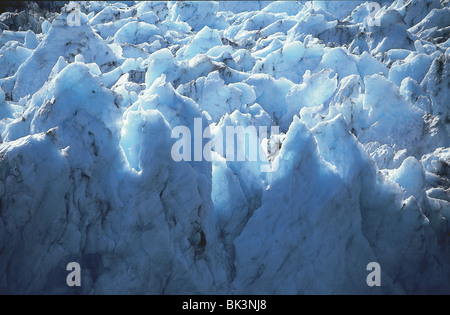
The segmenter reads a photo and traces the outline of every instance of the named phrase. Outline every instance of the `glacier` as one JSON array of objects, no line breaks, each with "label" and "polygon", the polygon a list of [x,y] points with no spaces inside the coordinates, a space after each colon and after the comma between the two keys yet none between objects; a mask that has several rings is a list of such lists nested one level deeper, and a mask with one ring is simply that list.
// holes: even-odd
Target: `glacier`
[{"label": "glacier", "polygon": [[[75,7],[62,3],[30,3],[26,11],[4,12],[0,17],[0,294],[437,294],[450,294],[450,135],[449,58],[450,0],[382,0],[374,13],[368,1],[79,1]],[[205,137],[196,142],[195,120],[203,122],[200,132],[218,140],[231,127],[279,127],[279,134],[267,134],[267,160],[274,172],[261,172],[261,161],[237,161],[214,149],[212,160],[175,161],[171,153],[176,141],[172,133],[178,125],[192,130],[192,150],[209,142]],[[68,263],[79,262],[82,271],[80,288],[66,285]],[[366,281],[371,261],[381,266],[381,286],[370,287]],[[72,14],[79,14],[78,25],[67,22]]]}]

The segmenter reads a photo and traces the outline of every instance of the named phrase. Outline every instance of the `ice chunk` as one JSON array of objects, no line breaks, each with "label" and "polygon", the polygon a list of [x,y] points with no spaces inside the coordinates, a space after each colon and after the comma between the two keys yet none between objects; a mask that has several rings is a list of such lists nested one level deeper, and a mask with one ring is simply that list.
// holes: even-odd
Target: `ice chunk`
[{"label": "ice chunk", "polygon": [[407,27],[402,18],[400,14],[396,11],[388,11],[379,18],[380,27],[376,25],[369,27],[369,29],[379,27],[381,32],[375,32],[378,34],[376,40],[371,43],[370,46],[373,49],[373,53],[384,52],[390,49],[401,48],[412,48],[414,42],[410,35],[407,31]]},{"label": "ice chunk", "polygon": [[41,28],[42,28],[42,32],[43,34],[47,34],[51,27],[51,23],[46,20],[42,23]]},{"label": "ice chunk", "polygon": [[280,126],[282,131],[286,131],[289,126],[283,119],[287,112],[286,95],[294,84],[285,78],[276,80],[268,75],[263,75],[259,74],[257,75],[253,75],[244,82],[251,86],[252,86],[256,94],[256,102],[262,106],[267,113],[269,113],[276,124]]},{"label": "ice chunk", "polygon": [[[436,0],[430,0],[420,1],[414,0],[416,1],[412,1],[405,3],[399,2],[400,7],[396,9],[400,13],[407,24],[408,25],[412,26],[418,23],[428,15],[429,11],[439,7],[440,6],[440,2]],[[396,6],[396,3],[393,3],[392,6]]]},{"label": "ice chunk", "polygon": [[337,75],[331,69],[327,69],[312,75],[308,70],[303,77],[303,83],[299,85],[294,85],[286,95],[286,102],[288,106],[286,116],[282,119],[287,121],[283,123],[290,123],[293,116],[299,112],[304,107],[313,107],[321,105],[328,101],[334,93],[337,87]]},{"label": "ice chunk", "polygon": [[294,82],[301,82],[302,71],[295,66],[301,63],[306,63],[303,59],[305,52],[305,47],[303,43],[296,41],[285,45],[281,48],[271,53],[263,60],[255,63],[252,73],[267,73],[278,79],[279,78],[284,77]]},{"label": "ice chunk", "polygon": [[[90,63],[94,62],[103,70],[107,69],[114,65],[117,65],[120,61],[114,54],[101,37],[94,33],[90,26],[83,24],[78,27],[72,27],[68,26],[66,20],[68,14],[62,14],[58,19],[54,21],[51,29],[39,47],[38,47],[17,72],[15,86],[13,93],[13,98],[17,100],[29,94],[31,95],[41,88],[46,81],[53,67],[61,55],[66,59],[72,61],[77,54],[83,54],[86,62]],[[28,75],[34,73],[32,77]]]},{"label": "ice chunk", "polygon": [[297,15],[299,11],[303,10],[303,4],[297,1],[276,1],[270,3],[263,9],[262,10],[263,12],[278,13],[284,13],[288,15],[293,16]]},{"label": "ice chunk", "polygon": [[1,78],[13,76],[17,71],[20,66],[30,57],[33,51],[27,48],[23,47],[23,45],[18,42],[10,41],[0,48],[0,76]]},{"label": "ice chunk", "polygon": [[416,106],[428,113],[432,112],[431,102],[427,94],[419,84],[415,80],[410,77],[407,77],[401,81],[400,92],[404,98]]},{"label": "ice chunk", "polygon": [[134,44],[151,43],[156,40],[161,38],[161,30],[157,26],[142,22],[133,21],[126,24],[121,28],[117,32],[114,37],[114,41],[117,43],[129,43]]},{"label": "ice chunk", "polygon": [[[232,85],[226,86],[224,82],[220,77],[218,71],[213,71],[206,78],[204,77],[198,79],[194,82],[177,88],[178,92],[183,95],[188,96],[197,102],[202,109],[206,110],[214,122],[218,122],[226,113],[230,114],[235,110],[240,109],[242,105],[247,104],[251,105],[255,101],[256,97],[252,88],[246,84]],[[236,88],[238,87],[236,86],[243,87],[243,89]]]},{"label": "ice chunk", "polygon": [[[2,221],[0,225],[0,246],[3,248],[0,269],[3,274],[7,273],[7,266],[4,262],[11,261],[12,265],[10,270],[16,274],[34,274],[35,279],[42,284],[48,283],[53,268],[60,264],[61,255],[66,257],[77,254],[79,248],[80,232],[70,233],[72,228],[67,220],[75,214],[65,213],[66,205],[65,195],[70,190],[69,171],[69,166],[58,145],[57,130],[53,130],[6,143],[0,145],[0,154],[3,158],[0,163],[0,175],[1,181],[0,190]],[[3,277],[0,281],[0,292],[22,292],[30,285],[28,277],[18,277],[12,282]],[[55,237],[64,240],[65,246],[50,244]],[[16,233],[17,229],[21,230],[22,238],[17,238]],[[41,246],[48,247],[45,251],[40,250]]]},{"label": "ice chunk", "polygon": [[316,127],[311,130],[312,134],[316,137],[320,153],[321,156],[328,162],[335,166],[337,171],[344,182],[348,185],[352,185],[354,180],[358,180],[361,170],[369,164],[370,164],[370,159],[356,139],[349,131],[346,123],[342,116],[338,116],[332,120],[318,123]]},{"label": "ice chunk", "polygon": [[[120,66],[110,72],[101,75],[102,81],[105,85],[105,86],[110,87],[114,85],[119,79],[123,74],[139,69],[143,61],[143,60],[139,58],[137,59],[128,59]],[[95,74],[99,75],[102,73],[97,73]],[[91,72],[93,72],[92,69]]]},{"label": "ice chunk", "polygon": [[0,129],[0,136],[3,131],[4,131],[5,125],[3,124],[7,121],[2,121],[9,118],[13,118],[13,114],[16,112],[15,107],[17,106],[13,106],[9,104],[5,101],[5,94],[1,88],[0,89],[0,124],[1,122]]},{"label": "ice chunk", "polygon": [[425,174],[422,165],[418,160],[413,157],[407,157],[403,162],[399,168],[391,173],[390,178],[396,182],[400,185],[405,189],[406,193],[405,197],[414,196],[418,201],[422,199],[425,192],[424,190]]},{"label": "ice chunk", "polygon": [[223,54],[232,56],[230,55],[234,54],[234,49],[229,45],[224,46],[220,45],[221,46],[217,46],[213,47],[206,52],[206,54],[212,57],[218,57],[222,55]]},{"label": "ice chunk", "polygon": [[237,3],[233,1],[218,1],[219,5],[219,10],[222,11],[230,11],[234,13],[237,13],[249,11],[253,11],[260,10],[264,8],[268,5],[269,5],[269,2],[265,1],[257,0],[253,0],[255,1],[249,1],[241,2]]},{"label": "ice chunk", "polygon": [[[164,157],[157,157],[154,155],[158,152],[165,153],[169,151],[171,143],[167,141],[171,136],[168,134],[162,134],[158,137],[149,137],[147,136],[150,126],[156,126],[158,118],[164,125],[164,119],[160,112],[154,110],[152,111],[132,111],[127,114],[125,122],[122,131],[120,144],[126,155],[129,166],[139,172],[143,169],[147,172],[152,172],[151,166],[149,169],[149,163],[155,164],[155,162],[164,159]],[[160,129],[164,130],[168,130],[167,122],[165,126]],[[149,143],[150,139],[155,139],[157,143]],[[149,155],[153,155],[153,159],[146,159]],[[156,146],[160,150],[154,150]],[[146,142],[142,143],[145,139]]]},{"label": "ice chunk", "polygon": [[449,120],[450,122],[450,114],[448,102],[449,96],[448,89],[449,79],[449,56],[443,54],[434,59],[430,67],[421,84],[422,87],[429,91],[432,103],[432,113],[437,116],[439,116],[442,121],[446,123],[448,136],[450,133]]},{"label": "ice chunk", "polygon": [[328,29],[336,27],[338,21],[328,21],[325,15],[313,12],[307,12],[306,14],[302,15],[295,26],[291,28],[288,32],[288,40],[292,41],[296,40],[303,41],[308,34],[315,36]]},{"label": "ice chunk", "polygon": [[271,41],[269,45],[268,45],[262,49],[257,50],[256,52],[252,53],[253,56],[258,57],[264,58],[271,53],[283,47],[283,42],[278,39],[275,39]]},{"label": "ice chunk", "polygon": [[154,12],[150,11],[151,12],[146,12],[142,14],[138,17],[138,19],[140,22],[144,22],[149,24],[153,24],[153,25],[160,21],[158,17]]},{"label": "ice chunk", "polygon": [[325,52],[320,63],[317,67],[320,69],[325,69],[327,68],[332,69],[338,74],[338,78],[341,79],[350,75],[354,74],[358,74],[358,69],[356,65],[346,51],[341,48],[333,48]]},{"label": "ice chunk", "polygon": [[[60,126],[59,137],[62,147],[70,146],[69,161],[72,167],[76,165],[88,170],[94,167],[93,161],[101,160],[105,155],[109,158],[104,160],[104,164],[119,153],[113,153],[119,133],[116,122],[121,112],[114,103],[114,94],[102,86],[98,77],[91,74],[89,67],[81,63],[72,63],[64,68],[51,83],[41,91],[43,99],[36,98],[32,101],[39,107],[30,119],[30,134],[42,132],[56,126]],[[78,137],[72,137],[75,133]]]},{"label": "ice chunk", "polygon": [[283,33],[283,34],[287,34],[288,31],[293,27],[294,27],[297,21],[293,19],[281,19],[283,20],[278,20],[269,25],[263,29],[261,31],[261,35],[265,37],[269,37],[271,35]]},{"label": "ice chunk", "polygon": [[35,34],[30,30],[28,30],[26,35],[24,44],[26,48],[33,50],[39,45],[39,42]]},{"label": "ice chunk", "polygon": [[365,2],[366,1],[341,1],[337,2],[329,1],[313,1],[313,5],[314,9],[318,9],[320,8],[328,12],[333,15],[338,19],[341,20],[348,16],[355,8]]},{"label": "ice chunk", "polygon": [[[364,119],[360,119],[359,123],[364,129],[370,127],[370,129],[362,132],[359,136],[365,140],[365,134],[371,133],[370,139],[391,145],[397,143],[402,149],[408,143],[412,144],[421,134],[416,125],[423,124],[422,117],[423,114],[417,109],[413,108],[410,104],[405,101],[393,84],[383,77],[376,75],[371,76],[367,76],[364,81],[365,83],[366,93],[364,97],[364,109],[367,110],[367,120],[364,124]],[[382,95],[376,91],[383,91]]]},{"label": "ice chunk", "polygon": [[186,22],[191,26],[194,31],[199,31],[205,27],[205,26],[217,28],[223,27],[225,22],[224,20],[218,19],[216,15],[219,9],[219,3],[212,1],[198,2],[194,1],[192,2],[177,2],[171,7],[170,12],[170,19],[173,21],[182,21]]},{"label": "ice chunk", "polygon": [[125,25],[135,20],[131,17],[126,19],[121,19],[117,21],[113,22],[103,23],[105,24],[99,24],[95,25],[95,29],[99,31],[99,34],[103,37],[101,38],[107,39],[111,36],[114,37],[117,32]]},{"label": "ice chunk", "polygon": [[[360,232],[361,227],[355,207],[350,205],[356,202],[345,191],[338,176],[320,159],[314,138],[306,127],[298,119],[294,119],[280,153],[280,170],[275,175],[270,187],[263,197],[263,206],[252,216],[241,234],[235,239],[236,257],[236,277],[233,283],[233,288],[242,288],[246,292],[257,294],[269,293],[290,294],[313,292],[320,292],[325,288],[334,288],[341,291],[350,290],[352,283],[358,281],[353,271],[347,271],[345,264],[341,264],[337,258],[347,252],[352,258],[352,265],[363,265],[366,259],[371,259],[372,255],[369,245]],[[319,285],[310,274],[322,274],[330,272],[325,262],[327,259],[333,259],[335,267],[348,276],[336,277],[331,275],[323,278]],[[345,235],[354,239],[349,247],[341,246],[334,236],[341,229],[347,229]],[[322,229],[322,220],[335,222],[333,233],[328,228]],[[289,268],[280,266],[295,266],[297,272],[293,275],[284,274]],[[284,176],[293,172],[303,176]],[[317,244],[327,244],[317,251]],[[351,254],[359,252],[358,259]],[[314,187],[314,192],[309,193],[311,187]],[[269,236],[267,230],[273,231]],[[282,277],[284,284],[280,286]],[[322,255],[329,258],[321,259]],[[314,270],[310,267],[313,262]]]},{"label": "ice chunk", "polygon": [[161,49],[150,56],[145,62],[149,66],[145,76],[145,82],[147,87],[151,87],[155,80],[161,76],[161,74],[166,74],[167,80],[171,82],[179,78],[179,75],[176,61],[175,61],[174,57],[169,49]]},{"label": "ice chunk", "polygon": [[237,51],[232,55],[234,60],[241,66],[244,71],[250,71],[254,66],[256,62],[256,58],[252,56],[252,55],[248,50],[244,49],[241,49]]},{"label": "ice chunk", "polygon": [[393,82],[399,87],[404,78],[409,77],[419,82],[421,82],[430,67],[432,62],[435,57],[432,55],[430,56],[426,54],[422,53],[414,56],[410,55],[407,58],[400,62],[395,62],[390,69],[389,74],[389,80]]},{"label": "ice chunk", "polygon": [[246,196],[242,190],[239,180],[234,172],[228,167],[225,159],[218,156],[214,158],[213,169],[212,198],[214,205],[214,213],[221,230],[221,234],[226,238],[227,244],[231,242],[235,236],[239,234],[244,226],[249,213],[249,206]]},{"label": "ice chunk", "polygon": [[169,9],[171,6],[170,2],[164,1],[143,1],[145,2],[140,2],[136,5],[137,13],[138,16],[141,16],[150,12],[156,14],[159,20],[162,21],[167,19],[169,15]]},{"label": "ice chunk", "polygon": [[[364,51],[360,56],[353,56],[357,65],[359,74],[363,78],[368,75],[378,74],[382,74],[386,76],[388,75],[388,70],[386,66],[368,53],[368,52]],[[409,53],[409,50],[406,55],[406,57]]]},{"label": "ice chunk", "polygon": [[206,53],[212,48],[216,46],[221,46],[222,42],[218,31],[211,29],[206,25],[201,31],[197,33],[190,43],[188,45],[184,51],[182,57],[185,59],[190,59],[196,56],[197,54]]},{"label": "ice chunk", "polygon": [[133,15],[133,10],[129,8],[124,7],[122,8],[119,7],[114,5],[109,5],[111,6],[107,6],[99,12],[90,20],[90,24],[92,25],[105,24],[103,23],[115,22],[119,20],[127,19]]}]

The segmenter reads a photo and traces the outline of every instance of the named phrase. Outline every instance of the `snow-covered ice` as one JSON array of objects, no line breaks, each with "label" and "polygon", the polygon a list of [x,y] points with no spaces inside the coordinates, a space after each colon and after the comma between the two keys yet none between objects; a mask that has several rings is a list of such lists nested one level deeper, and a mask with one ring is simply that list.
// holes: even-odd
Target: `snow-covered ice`
[{"label": "snow-covered ice", "polygon": [[[446,0],[383,0],[374,14],[366,1],[177,1],[79,1],[80,12],[64,7],[60,14],[47,12],[34,4],[29,16],[7,12],[0,15],[0,293],[89,294],[388,294],[450,293],[450,139],[449,54],[450,2]],[[214,146],[211,160],[174,160],[172,155],[177,139],[172,135],[178,126],[188,127],[192,152],[227,133],[230,128],[279,128],[279,132],[266,135],[264,161],[236,161]],[[82,267],[81,287],[66,286],[66,265],[77,261]],[[373,261],[381,265],[381,286],[368,287],[366,266]],[[79,25],[66,22],[72,14],[78,14]],[[262,171],[262,165],[270,165],[272,172]]]}]

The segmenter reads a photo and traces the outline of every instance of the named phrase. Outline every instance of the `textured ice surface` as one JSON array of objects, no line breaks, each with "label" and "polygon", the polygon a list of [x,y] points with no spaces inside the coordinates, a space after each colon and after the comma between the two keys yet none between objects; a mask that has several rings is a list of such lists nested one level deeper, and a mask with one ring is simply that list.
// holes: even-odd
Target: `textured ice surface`
[{"label": "textured ice surface", "polygon": [[[364,1],[126,2],[81,2],[80,26],[68,26],[66,9],[57,17],[44,15],[38,24],[18,26],[28,20],[4,14],[0,44],[0,293],[31,293],[268,294],[350,293],[355,294],[450,293],[450,207],[449,2],[436,0],[382,1],[374,23],[367,23],[371,5]],[[217,149],[213,161],[174,161],[171,154],[175,141],[171,131],[182,125],[191,130],[191,149],[205,145],[208,139],[196,139],[195,118],[202,122],[200,133],[208,132],[217,140],[231,127],[280,127],[280,133],[267,140],[269,158],[263,162],[278,166],[273,173],[261,172],[261,161],[236,161]],[[66,284],[68,262],[79,262],[82,269],[82,287],[70,289]],[[366,285],[368,263],[377,261],[381,267],[381,288]]]}]

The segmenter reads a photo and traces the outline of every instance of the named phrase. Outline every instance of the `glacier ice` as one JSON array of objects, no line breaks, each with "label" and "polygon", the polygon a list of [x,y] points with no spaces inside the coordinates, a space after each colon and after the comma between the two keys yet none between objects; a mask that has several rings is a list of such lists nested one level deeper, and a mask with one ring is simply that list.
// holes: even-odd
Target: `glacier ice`
[{"label": "glacier ice", "polygon": [[[7,12],[0,15],[0,281],[0,293],[89,294],[419,294],[450,293],[450,208],[449,1],[433,0],[381,1],[374,23],[367,22],[371,5],[365,1],[141,1],[80,1],[80,26],[67,24],[68,8],[47,8],[32,3],[28,14]],[[190,131],[192,152],[236,127],[279,127],[279,134],[271,133],[263,141],[265,160],[238,162],[215,148],[212,161],[175,161],[172,156],[174,128],[184,126]],[[77,261],[82,267],[82,287],[66,286],[66,265]],[[365,283],[370,261],[381,265],[381,287],[370,287]],[[260,171],[268,163],[274,172]],[[197,131],[195,121],[201,121],[201,129]]]}]

